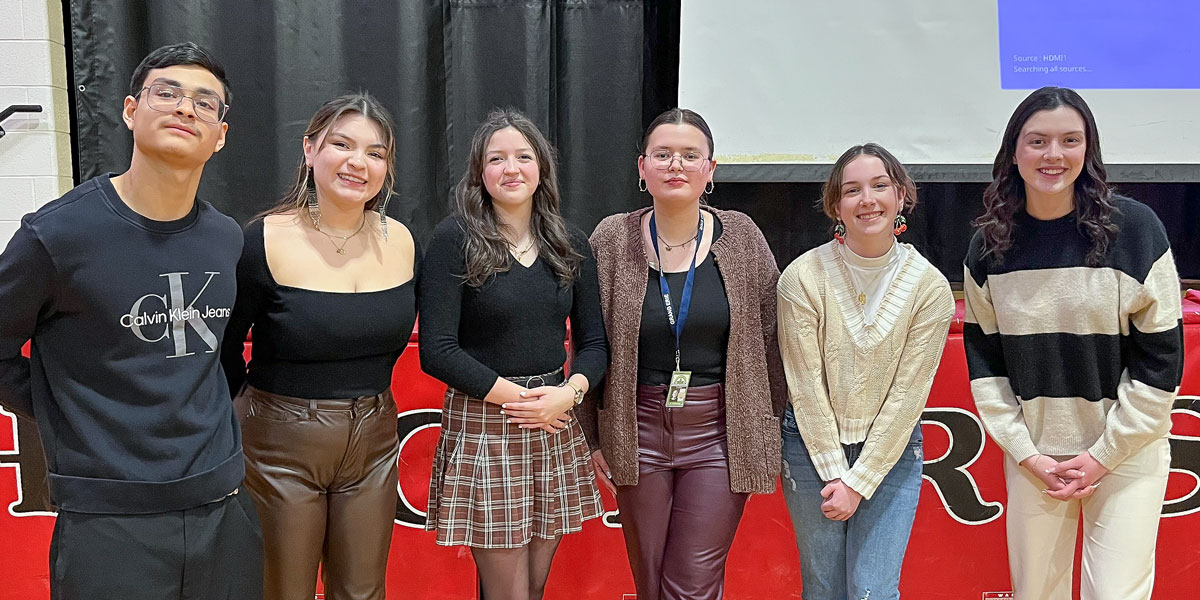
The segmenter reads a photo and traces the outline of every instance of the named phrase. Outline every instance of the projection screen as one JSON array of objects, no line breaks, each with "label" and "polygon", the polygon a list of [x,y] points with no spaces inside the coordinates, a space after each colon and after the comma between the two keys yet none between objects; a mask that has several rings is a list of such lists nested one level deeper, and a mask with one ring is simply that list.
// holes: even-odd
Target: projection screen
[{"label": "projection screen", "polygon": [[1032,90],[1045,84],[1077,88],[1096,114],[1111,179],[1127,181],[1200,181],[1200,36],[1193,34],[1200,21],[1200,3],[1171,0],[1067,0],[1050,4],[1037,0],[766,0],[760,1],[684,0],[681,11],[679,105],[699,111],[710,122],[716,138],[719,181],[814,181],[823,179],[831,162],[849,146],[871,140],[883,144],[909,165],[917,178],[928,181],[987,181],[1005,124],[1017,104]]}]

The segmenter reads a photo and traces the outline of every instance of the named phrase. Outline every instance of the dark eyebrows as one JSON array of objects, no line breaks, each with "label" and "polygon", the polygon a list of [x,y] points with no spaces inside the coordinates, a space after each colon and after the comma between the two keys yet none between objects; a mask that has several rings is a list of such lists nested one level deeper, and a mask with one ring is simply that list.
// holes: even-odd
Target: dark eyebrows
[{"label": "dark eyebrows", "polygon": [[[1042,132],[1036,131],[1030,131],[1025,133],[1025,137],[1031,136],[1048,137],[1053,137],[1048,134]],[[1084,135],[1084,132],[1081,130],[1073,130],[1075,131],[1066,132],[1060,135]]]},{"label": "dark eyebrows", "polygon": [[[682,151],[693,152],[698,152],[700,149],[696,147],[686,146],[681,149]],[[657,151],[661,150],[666,151],[672,150],[669,147],[660,145],[652,148],[651,151]]]},{"label": "dark eyebrows", "polygon": [[[146,85],[163,84],[182,89],[187,89],[178,81],[162,77],[160,77]],[[205,87],[200,87],[190,91],[202,94],[208,94],[223,98],[220,94],[215,91]]]},{"label": "dark eyebrows", "polygon": [[[881,180],[891,181],[892,179],[889,174],[884,174],[878,175],[870,179],[871,182],[877,182]],[[842,183],[842,189],[844,189],[848,186],[858,186],[860,182],[854,181],[846,181]]]},{"label": "dark eyebrows", "polygon": [[[532,148],[528,147],[523,147],[515,150],[515,152],[520,153],[528,153],[533,154],[534,152]],[[486,150],[484,155],[500,154],[504,151],[496,149],[498,150]]]},{"label": "dark eyebrows", "polygon": [[[328,142],[332,138],[336,138],[350,141],[354,141],[348,136],[338,131],[331,131],[326,136],[325,141]],[[368,144],[368,148],[377,148],[385,150],[387,149],[386,144],[380,143],[375,143],[371,144]]]}]

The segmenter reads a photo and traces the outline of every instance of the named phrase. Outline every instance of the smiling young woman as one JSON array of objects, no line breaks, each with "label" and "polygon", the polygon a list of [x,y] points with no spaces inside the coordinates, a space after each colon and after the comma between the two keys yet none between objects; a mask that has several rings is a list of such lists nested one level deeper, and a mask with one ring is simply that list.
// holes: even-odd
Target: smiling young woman
[{"label": "smiling young woman", "polygon": [[[419,266],[417,247],[405,226],[383,215],[393,179],[394,138],[391,118],[380,103],[366,93],[335,98],[318,109],[305,132],[295,183],[276,206],[246,226],[244,251],[238,266],[238,296],[222,349],[222,360],[242,425],[248,485],[262,520],[265,555],[264,584],[266,600],[313,597],[318,565],[322,565],[328,597],[383,599],[387,560],[397,499],[397,454],[396,407],[390,391],[392,369],[409,342],[416,315],[414,278]],[[253,344],[249,368],[242,356],[247,333],[253,327]]]},{"label": "smiling young woman", "polygon": [[[454,213],[437,226],[427,251],[429,259],[420,281],[420,350],[422,369],[448,385],[431,479],[426,528],[437,532],[436,544],[469,546],[478,571],[481,596],[490,599],[539,600],[561,536],[581,530],[582,523],[603,513],[582,431],[571,415],[589,387],[604,376],[608,355],[600,313],[595,263],[583,233],[568,226],[559,213],[560,198],[553,147],[527,117],[508,109],[490,113],[472,139],[466,171],[456,189]],[[571,324],[572,372],[564,374],[566,319]]]},{"label": "smiling young woman", "polygon": [[1008,498],[1007,528],[1010,572],[1018,598],[1071,599],[1075,534],[1082,514],[1084,536],[1081,593],[1084,598],[1134,600],[1151,598],[1157,529],[1168,476],[1170,412],[1182,375],[1181,303],[1178,277],[1164,228],[1150,208],[1114,193],[1107,183],[1095,120],[1085,101],[1071,89],[1048,87],[1033,92],[1016,109],[1008,122],[984,199],[985,210],[966,256],[964,287],[966,308],[964,338],[974,400],[988,432],[1004,450]]},{"label": "smiling young woman", "polygon": [[916,187],[900,162],[880,145],[868,144],[850,148],[837,160],[823,189],[822,208],[835,223],[835,239],[800,256],[782,273],[778,288],[780,342],[791,400],[783,419],[784,493],[800,550],[805,599],[819,600],[872,597],[899,598],[900,572],[918,501],[922,474],[922,437],[918,420],[926,402],[954,311],[954,299],[947,280],[915,248],[895,238],[906,229],[903,214],[916,205]]}]

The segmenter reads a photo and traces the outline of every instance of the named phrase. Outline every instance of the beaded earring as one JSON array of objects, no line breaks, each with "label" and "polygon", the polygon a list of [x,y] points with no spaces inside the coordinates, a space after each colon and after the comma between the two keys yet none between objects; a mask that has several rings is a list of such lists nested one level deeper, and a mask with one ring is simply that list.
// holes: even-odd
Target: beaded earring
[{"label": "beaded earring", "polygon": [[301,187],[301,193],[305,195],[306,201],[306,206],[311,220],[315,229],[320,231],[320,220],[321,216],[320,209],[315,190],[310,191],[307,186],[312,169],[308,168],[305,172],[304,178]]},{"label": "beaded earring", "polygon": [[392,191],[389,189],[384,197],[384,198],[377,208],[380,216],[380,224],[382,237],[385,243],[389,240],[388,233],[386,207],[393,195]]}]

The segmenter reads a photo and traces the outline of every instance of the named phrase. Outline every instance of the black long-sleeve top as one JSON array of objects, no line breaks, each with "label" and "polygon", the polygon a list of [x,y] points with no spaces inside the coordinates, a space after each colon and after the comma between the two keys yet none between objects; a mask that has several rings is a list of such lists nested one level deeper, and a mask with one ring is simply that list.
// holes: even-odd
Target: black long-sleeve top
[{"label": "black long-sleeve top", "polygon": [[[720,273],[711,256],[707,256],[696,268],[691,304],[680,342],[680,368],[692,372],[690,386],[707,385],[724,381],[730,322],[729,300]],[[669,322],[660,290],[659,272],[655,267],[648,270],[648,279],[643,305],[639,334],[638,365],[638,383],[656,385],[667,385],[675,368],[674,358],[675,342],[673,329]],[[679,312],[687,271],[666,273],[674,311]],[[720,238],[723,229],[719,219],[714,219],[713,243]]]},{"label": "black long-sleeve top", "polygon": [[[346,293],[313,290],[277,284],[266,261],[262,219],[246,226],[244,248],[238,265],[237,298],[222,347],[222,363],[233,395],[246,383],[272,393],[311,399],[348,398],[375,395],[389,388],[394,365],[410,340],[416,316],[415,282],[420,266],[420,252],[414,258],[414,277],[403,284],[379,291]],[[252,357],[248,367],[243,357],[243,342],[253,326]]]},{"label": "black long-sleeve top", "polygon": [[583,257],[574,283],[561,287],[550,265],[540,256],[529,268],[512,259],[508,271],[497,274],[477,289],[465,283],[465,232],[459,220],[452,216],[439,223],[429,244],[419,282],[420,334],[420,355],[423,371],[464,393],[481,398],[490,391],[498,377],[536,375],[553,371],[565,364],[566,319],[571,318],[573,356],[571,371],[585,375],[594,387],[604,375],[607,364],[607,345],[601,314],[596,262],[586,237],[580,230],[570,228],[571,245]]}]

